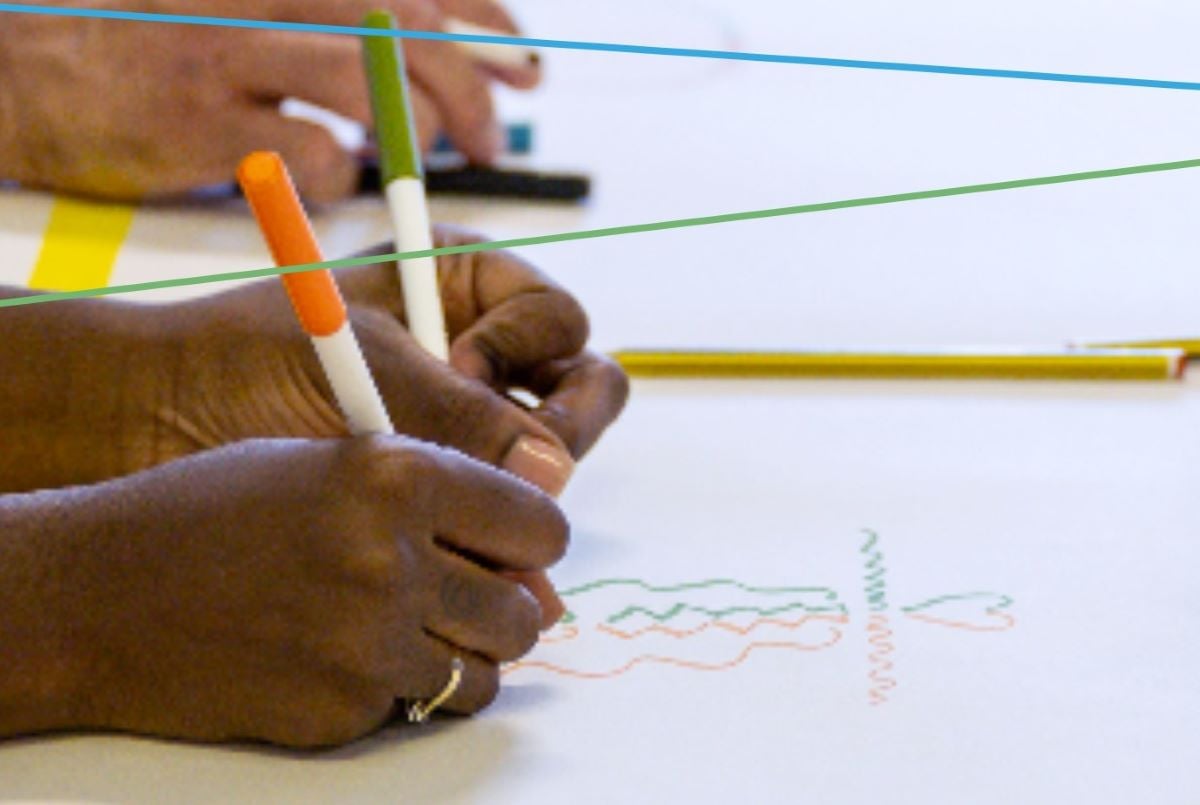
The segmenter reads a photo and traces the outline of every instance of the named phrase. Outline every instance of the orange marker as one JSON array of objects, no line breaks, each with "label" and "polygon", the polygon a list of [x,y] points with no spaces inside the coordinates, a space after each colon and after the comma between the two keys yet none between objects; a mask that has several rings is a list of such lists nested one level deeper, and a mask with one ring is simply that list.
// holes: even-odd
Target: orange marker
[{"label": "orange marker", "polygon": [[[281,276],[301,325],[311,339],[327,378],[352,434],[395,432],[348,320],[346,308],[332,273],[326,268]],[[308,219],[283,160],[275,152],[255,152],[244,158],[238,170],[238,179],[276,263],[279,267],[324,262],[323,257]]]},{"label": "orange marker", "polygon": [[[328,269],[280,275],[301,324],[310,337],[335,396],[353,434],[395,432],[349,322],[346,308],[333,276]],[[238,170],[238,180],[253,210],[277,266],[318,263],[324,260],[308,219],[283,160],[275,152],[255,152],[244,158]],[[511,577],[526,587],[538,601],[544,612],[557,613],[554,620],[566,610],[543,571],[511,573]]]}]

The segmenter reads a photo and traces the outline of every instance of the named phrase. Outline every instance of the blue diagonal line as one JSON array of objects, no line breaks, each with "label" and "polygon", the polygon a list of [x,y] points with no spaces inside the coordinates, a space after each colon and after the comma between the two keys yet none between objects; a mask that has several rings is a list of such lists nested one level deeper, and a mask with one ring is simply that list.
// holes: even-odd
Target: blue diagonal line
[{"label": "blue diagonal line", "polygon": [[28,4],[0,3],[0,12],[218,27],[334,34],[356,36],[380,36],[408,39],[506,44],[540,48],[697,58],[721,60],[980,77],[1192,91],[1200,90],[1200,82],[1079,74],[847,59],[779,54],[681,48],[492,35],[460,34],[432,31],[393,30],[268,20],[255,20],[207,16],[162,14],[113,10],[56,7]]}]

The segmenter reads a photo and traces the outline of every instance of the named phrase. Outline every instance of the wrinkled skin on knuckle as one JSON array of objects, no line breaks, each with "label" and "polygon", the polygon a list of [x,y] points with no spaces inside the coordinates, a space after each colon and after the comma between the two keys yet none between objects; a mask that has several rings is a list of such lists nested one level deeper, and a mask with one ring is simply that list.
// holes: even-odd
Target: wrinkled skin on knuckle
[{"label": "wrinkled skin on knuckle", "polygon": [[485,602],[477,586],[469,580],[456,573],[448,573],[439,586],[439,599],[444,611],[453,618],[470,622],[479,621],[487,616]]},{"label": "wrinkled skin on knuckle", "polygon": [[429,438],[445,440],[450,436],[465,453],[476,456],[499,448],[493,442],[496,435],[491,425],[495,416],[494,407],[489,399],[467,381],[462,379],[452,392],[427,401],[422,412],[424,421],[437,424],[431,426],[436,429],[429,434]]},{"label": "wrinkled skin on knuckle", "polygon": [[358,437],[347,440],[338,456],[338,473],[348,487],[347,491],[367,505],[374,506],[385,500],[394,501],[398,499],[421,501],[420,494],[428,485],[428,479],[436,476],[439,470],[436,458],[427,447],[412,441],[378,437]]}]

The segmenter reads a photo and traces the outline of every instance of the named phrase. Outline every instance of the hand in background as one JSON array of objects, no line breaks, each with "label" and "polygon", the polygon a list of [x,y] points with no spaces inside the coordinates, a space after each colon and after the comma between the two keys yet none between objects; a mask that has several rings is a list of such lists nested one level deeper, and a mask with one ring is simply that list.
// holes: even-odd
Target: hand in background
[{"label": "hand in background", "polygon": [[[313,201],[329,201],[353,192],[358,178],[357,160],[318,125],[282,117],[277,109],[282,98],[297,97],[369,126],[371,118],[359,38],[350,36],[2,13],[0,37],[0,177],[42,188],[124,200],[169,195],[232,180],[239,158],[254,150],[277,150],[284,155],[302,192]],[[537,66],[499,69],[480,67],[454,42],[405,40],[405,46],[421,143],[428,148],[441,129],[474,161],[489,162],[498,154],[497,127],[488,85],[493,78],[522,89],[535,85],[540,78]],[[219,0],[70,0],[59,5],[171,14],[257,18],[328,25],[358,26],[366,12],[381,7],[392,11],[403,29],[440,31],[448,15],[517,35],[517,29],[503,8],[490,0],[276,0],[252,4]]]},{"label": "hand in background", "polygon": [[257,440],[215,450],[103,484],[0,497],[0,736],[66,729],[99,728],[205,741],[255,739],[293,746],[337,745],[372,731],[392,718],[398,699],[430,699],[447,685],[454,656],[466,665],[460,685],[444,708],[468,714],[490,704],[498,689],[498,663],[522,656],[536,641],[539,612],[533,597],[496,571],[539,570],[559,559],[566,547],[567,523],[550,498],[501,472],[452,451],[400,437],[380,436],[340,440]]}]

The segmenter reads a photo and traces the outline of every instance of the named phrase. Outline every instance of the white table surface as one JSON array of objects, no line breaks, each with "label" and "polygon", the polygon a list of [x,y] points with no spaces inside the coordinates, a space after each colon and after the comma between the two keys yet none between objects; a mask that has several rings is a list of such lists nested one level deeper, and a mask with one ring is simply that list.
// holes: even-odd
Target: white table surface
[{"label": "white table surface", "polygon": [[[583,680],[536,668],[514,669],[496,706],[475,719],[384,733],[340,751],[307,756],[253,747],[203,747],[107,736],[39,738],[0,745],[0,797],[127,802],[695,802],[1198,802],[1197,747],[1200,712],[1194,620],[1200,385],[1174,384],[787,382],[637,382],[627,415],[583,466],[563,501],[575,527],[572,553],[553,575],[564,589],[604,579],[637,578],[662,586],[729,578],[754,587],[819,585],[836,591],[846,613],[836,643],[821,649],[754,648],[735,668],[705,672],[647,660],[612,678]],[[1198,335],[1195,209],[1200,208],[1200,172],[1183,171],[529,248],[521,252],[573,291],[591,312],[596,347],[786,347],[1011,344],[1053,346],[1075,338]],[[507,115],[535,120],[538,166],[589,171],[594,197],[578,207],[436,199],[433,215],[506,238],[1200,157],[1199,95],[1191,92],[549,51],[545,87],[530,97],[502,96]],[[515,4],[530,36],[1200,81],[1194,38],[1200,9],[1170,2],[948,2],[616,1],[589,8],[529,0]],[[244,207],[230,204],[141,209],[115,269],[114,284],[264,267],[269,262]],[[608,672],[640,656],[673,656],[704,665],[732,662],[757,639],[791,639],[765,624],[759,630],[628,645],[593,633],[574,650],[545,645],[532,657]],[[863,529],[876,530],[888,563],[898,682],[883,705],[869,705]],[[24,283],[38,251],[52,199],[11,189],[0,193],[0,281]],[[329,255],[345,254],[388,236],[382,202],[365,197],[319,214],[316,227]],[[913,619],[901,607],[968,591],[1006,598],[1007,629],[950,628]],[[954,615],[981,628],[1006,623],[1001,614],[977,610]],[[732,589],[726,604],[754,606],[755,595]]]}]

